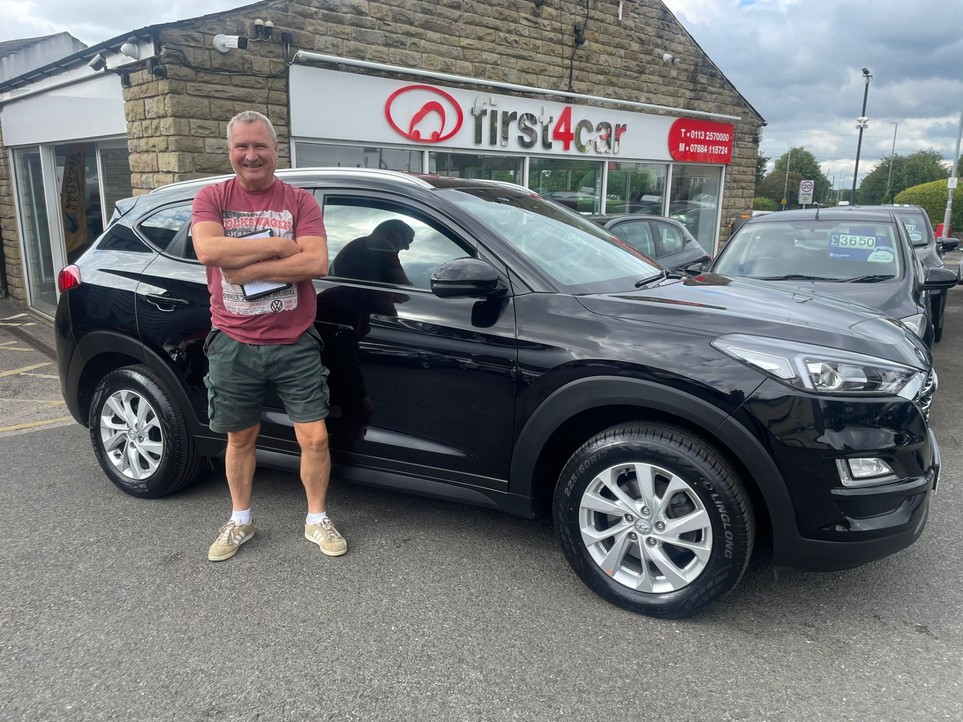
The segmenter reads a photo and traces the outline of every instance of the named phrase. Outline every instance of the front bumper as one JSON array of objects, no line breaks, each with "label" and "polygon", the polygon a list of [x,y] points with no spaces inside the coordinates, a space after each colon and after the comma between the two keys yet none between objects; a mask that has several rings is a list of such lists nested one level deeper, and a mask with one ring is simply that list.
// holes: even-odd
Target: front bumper
[{"label": "front bumper", "polygon": [[[847,569],[885,557],[913,544],[925,528],[931,493],[935,491],[940,475],[940,449],[934,433],[928,427],[921,404],[900,398],[850,398],[830,399],[808,395],[786,396],[784,386],[779,389],[770,388],[747,403],[759,423],[763,423],[772,455],[792,500],[792,517],[772,515],[775,565],[815,570]],[[835,460],[858,457],[882,458],[895,471],[896,480],[875,486],[851,487],[842,485]]]}]

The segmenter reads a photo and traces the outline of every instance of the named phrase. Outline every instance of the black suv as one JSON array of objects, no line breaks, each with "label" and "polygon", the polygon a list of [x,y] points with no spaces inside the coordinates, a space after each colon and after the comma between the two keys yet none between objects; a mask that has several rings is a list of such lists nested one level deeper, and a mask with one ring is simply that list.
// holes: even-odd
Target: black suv
[{"label": "black suv", "polygon": [[[630,610],[662,617],[686,617],[733,589],[746,568],[757,534],[771,540],[775,565],[835,570],[875,560],[912,544],[922,532],[940,468],[938,445],[926,419],[936,384],[928,349],[901,325],[881,315],[800,293],[788,293],[715,275],[681,278],[650,262],[596,224],[517,185],[361,170],[301,169],[278,173],[286,181],[312,190],[324,211],[332,273],[316,281],[319,331],[332,394],[330,429],[335,478],[492,507],[526,517],[551,508],[563,552],[579,577],[603,598]],[[172,185],[121,203],[110,226],[59,279],[62,292],[56,317],[58,361],[64,397],[75,419],[89,428],[95,455],[112,483],[135,496],[157,497],[180,489],[198,477],[203,459],[224,456],[225,438],[208,430],[202,346],[211,324],[204,270],[194,259],[189,226],[192,198],[209,179]],[[392,218],[415,229],[414,242],[400,254],[407,282],[392,285],[353,278],[339,268],[339,252],[347,243]],[[264,464],[296,469],[298,449],[290,421],[276,402],[263,413],[258,459]]]},{"label": "black suv", "polygon": [[[915,253],[926,273],[932,268],[944,268],[944,254],[957,248],[960,242],[956,239],[941,240],[937,238],[927,212],[922,207],[914,205],[857,205],[838,207],[844,210],[861,210],[880,209],[895,213],[903,222],[906,228]],[[933,292],[930,297],[933,332],[933,341],[941,341],[943,330],[943,323],[948,291],[943,289]],[[957,282],[960,274],[957,270]]]}]

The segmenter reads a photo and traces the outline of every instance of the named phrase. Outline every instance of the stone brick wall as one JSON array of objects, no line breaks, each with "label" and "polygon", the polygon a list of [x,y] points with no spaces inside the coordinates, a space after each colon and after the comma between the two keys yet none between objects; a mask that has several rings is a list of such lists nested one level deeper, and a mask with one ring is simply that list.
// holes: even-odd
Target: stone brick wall
[{"label": "stone brick wall", "polygon": [[0,186],[0,238],[2,238],[2,251],[4,258],[4,277],[0,281],[7,295],[18,300],[22,304],[26,304],[26,294],[22,272],[22,260],[16,218],[16,211],[12,183],[12,173],[9,163],[9,152],[3,146],[2,129],[0,129]]}]

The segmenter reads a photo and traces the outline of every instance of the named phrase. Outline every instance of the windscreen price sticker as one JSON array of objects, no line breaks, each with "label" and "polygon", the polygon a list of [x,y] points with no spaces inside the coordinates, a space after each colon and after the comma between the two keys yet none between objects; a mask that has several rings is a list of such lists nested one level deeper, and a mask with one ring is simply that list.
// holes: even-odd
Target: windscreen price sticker
[{"label": "windscreen price sticker", "polygon": [[857,249],[873,249],[876,245],[876,236],[871,236],[844,234],[833,234],[833,245],[840,248]]}]

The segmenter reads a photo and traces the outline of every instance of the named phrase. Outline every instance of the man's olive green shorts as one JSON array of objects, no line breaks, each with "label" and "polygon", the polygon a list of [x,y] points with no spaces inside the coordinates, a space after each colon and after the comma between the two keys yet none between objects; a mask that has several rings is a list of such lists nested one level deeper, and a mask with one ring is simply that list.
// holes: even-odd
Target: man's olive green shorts
[{"label": "man's olive green shorts", "polygon": [[209,362],[209,370],[205,378],[208,394],[208,410],[211,430],[220,433],[239,431],[260,423],[261,415],[269,390],[273,388],[292,421],[305,424],[326,418],[329,413],[328,369],[322,364],[321,355],[322,341],[312,328],[294,343],[286,345],[257,345],[240,343],[219,330],[213,329],[205,341],[204,350]]}]

